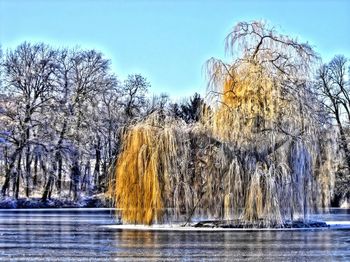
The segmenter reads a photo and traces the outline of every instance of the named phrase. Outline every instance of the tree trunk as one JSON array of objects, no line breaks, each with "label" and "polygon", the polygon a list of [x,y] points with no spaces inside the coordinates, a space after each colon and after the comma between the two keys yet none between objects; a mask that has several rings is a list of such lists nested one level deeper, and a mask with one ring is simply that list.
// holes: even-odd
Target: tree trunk
[{"label": "tree trunk", "polygon": [[31,168],[30,151],[30,147],[28,144],[26,152],[26,163],[25,161],[26,169],[26,197],[29,198],[30,194],[30,186],[31,172]]},{"label": "tree trunk", "polygon": [[95,146],[95,160],[94,177],[94,183],[96,187],[98,187],[99,181],[100,171],[101,153],[101,143],[100,138],[101,137],[97,136],[97,144]]},{"label": "tree trunk", "polygon": [[341,146],[343,149],[344,150],[346,163],[349,169],[350,169],[350,152],[347,141],[345,133],[341,122],[340,117],[337,113],[336,115],[335,115],[339,130],[340,134],[341,144]]},{"label": "tree trunk", "polygon": [[61,153],[57,153],[56,158],[58,167],[57,168],[58,176],[57,176],[58,178],[56,184],[57,189],[58,193],[58,195],[61,195],[62,187],[62,179],[63,163],[63,159]]},{"label": "tree trunk", "polygon": [[33,187],[34,189],[37,187],[37,183],[38,177],[37,179],[38,173],[38,157],[39,156],[35,155],[34,160],[34,168],[33,183]]},{"label": "tree trunk", "polygon": [[51,161],[51,165],[48,179],[47,183],[46,183],[42,197],[42,201],[46,201],[49,198],[51,198],[51,195],[54,182],[54,177],[57,170],[56,162],[55,159]]},{"label": "tree trunk", "polygon": [[90,189],[91,179],[91,166],[90,161],[89,159],[85,165],[84,171],[84,175],[81,183],[81,190],[84,191],[87,189]]},{"label": "tree trunk", "polygon": [[71,170],[71,179],[72,185],[71,183],[71,188],[73,192],[73,200],[76,201],[78,200],[79,193],[79,189],[80,171],[78,162],[75,162]]},{"label": "tree trunk", "polygon": [[51,198],[51,191],[53,180],[53,176],[50,171],[49,177],[48,180],[48,181],[45,186],[44,191],[42,197],[42,201],[46,201],[50,196]]},{"label": "tree trunk", "polygon": [[17,199],[19,198],[19,187],[20,183],[21,169],[21,162],[22,158],[20,153],[18,158],[17,165],[17,170],[15,178],[14,188],[13,193],[14,191],[14,198]]},{"label": "tree trunk", "polygon": [[[14,167],[15,161],[17,154],[16,150],[11,156],[9,160],[10,162],[9,164],[5,164],[5,180],[3,185],[1,191],[2,196],[6,196],[6,193],[9,188],[10,184],[10,180],[12,171]],[[7,155],[5,158],[7,162]]]}]

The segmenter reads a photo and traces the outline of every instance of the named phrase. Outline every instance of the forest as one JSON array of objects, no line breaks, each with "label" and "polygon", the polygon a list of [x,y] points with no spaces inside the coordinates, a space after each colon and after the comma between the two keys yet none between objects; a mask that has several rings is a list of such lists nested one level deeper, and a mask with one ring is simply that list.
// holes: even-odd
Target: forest
[{"label": "forest", "polygon": [[[191,97],[175,102],[166,94],[154,95],[149,92],[151,84],[145,76],[133,72],[124,80],[111,70],[111,61],[98,51],[75,48],[54,48],[44,43],[24,43],[0,52],[0,202],[35,199],[44,203],[57,200],[75,203],[89,198],[104,199],[110,195],[124,209],[127,221],[151,223],[159,218],[158,209],[171,206],[177,213],[168,216],[186,214],[203,216],[203,208],[207,206],[211,216],[229,217],[245,206],[244,217],[251,222],[267,213],[273,213],[270,222],[279,223],[284,213],[300,214],[312,206],[338,206],[350,196],[350,129],[350,74],[349,59],[337,53],[331,61],[322,61],[321,56],[307,43],[301,43],[289,36],[283,35],[262,22],[239,22],[226,39],[227,61],[209,58],[206,64],[208,80],[207,95],[201,96],[196,93]],[[134,201],[150,211],[139,215],[129,205]],[[145,183],[139,188],[130,187],[131,183]],[[287,198],[295,199],[295,203],[286,204]],[[229,214],[224,207],[230,206]],[[280,209],[279,215],[273,212]]]}]

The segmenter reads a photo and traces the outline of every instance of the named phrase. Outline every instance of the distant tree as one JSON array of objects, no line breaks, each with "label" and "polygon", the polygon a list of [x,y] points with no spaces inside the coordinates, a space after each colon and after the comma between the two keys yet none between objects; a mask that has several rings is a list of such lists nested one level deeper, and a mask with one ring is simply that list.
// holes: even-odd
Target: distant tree
[{"label": "distant tree", "polygon": [[145,96],[147,92],[150,85],[146,78],[139,74],[128,75],[130,76],[124,81],[123,89],[122,90],[123,100],[122,102],[125,109],[125,114],[129,119],[134,117],[141,113],[142,109],[146,106],[146,100]]},{"label": "distant tree", "polygon": [[[55,75],[56,65],[54,61],[56,55],[56,51],[43,44],[38,44],[32,45],[25,42],[19,46],[13,51],[7,53],[3,63],[4,77],[4,83],[1,92],[3,95],[3,105],[5,105],[2,115],[7,124],[6,129],[2,133],[3,138],[7,141],[13,144],[6,173],[5,183],[2,188],[2,194],[5,195],[10,183],[10,177],[14,178],[14,197],[18,199],[20,180],[22,174],[21,161],[24,153],[25,168],[26,196],[29,197],[30,192],[32,149],[38,146],[43,147],[47,150],[41,140],[41,137],[36,135],[35,131],[41,128],[45,123],[43,116],[45,115],[44,111],[49,105],[52,98],[54,88],[56,83],[56,79]],[[14,165],[17,160],[17,166]]]},{"label": "distant tree", "polygon": [[[99,109],[99,99],[104,90],[115,84],[115,78],[108,72],[110,61],[104,58],[102,53],[92,50],[75,50],[71,51],[62,49],[57,61],[59,65],[58,78],[60,82],[60,87],[57,91],[56,98],[57,109],[53,114],[53,119],[56,119],[58,133],[56,142],[54,146],[54,154],[57,164],[57,189],[60,194],[62,183],[63,161],[63,157],[66,156],[67,167],[72,171],[70,174],[70,192],[75,200],[78,196],[77,190],[82,187],[86,187],[86,183],[91,184],[90,171],[90,163],[91,147],[95,148],[95,154],[97,161],[97,170],[99,173],[100,158],[101,136],[99,130],[99,125],[101,122],[96,116]],[[52,189],[52,186],[46,184],[45,189]],[[50,194],[43,192],[43,199]],[[47,183],[53,183],[54,179],[49,179]],[[83,166],[86,170],[82,172]],[[84,173],[83,177],[79,176]]]},{"label": "distant tree", "polygon": [[199,121],[202,109],[202,108],[204,105],[204,101],[197,92],[189,99],[189,101],[181,105],[182,117],[187,123]]},{"label": "distant tree", "polygon": [[339,131],[339,148],[344,154],[345,169],[341,167],[337,175],[337,179],[336,183],[337,191],[345,195],[350,196],[350,177],[349,173],[350,169],[350,149],[349,145],[350,133],[350,103],[349,60],[341,55],[337,55],[328,63],[322,65],[319,69],[317,75],[317,85],[316,85],[318,94],[324,106],[329,113],[336,125]]},{"label": "distant tree", "polygon": [[170,115],[174,117],[175,118],[182,118],[183,116],[181,109],[181,105],[180,105],[176,102],[174,103],[170,103],[169,105],[169,109]]},{"label": "distant tree", "polygon": [[170,99],[168,95],[164,93],[162,93],[158,96],[159,95],[154,95],[150,101],[148,106],[147,109],[147,115],[151,114],[156,111],[157,111],[163,114],[167,111],[167,107],[170,101]]},{"label": "distant tree", "polygon": [[190,123],[199,121],[204,108],[206,106],[204,101],[197,92],[193,96],[186,100],[180,103],[170,103],[169,108],[170,115],[174,117],[183,119],[186,123]]}]

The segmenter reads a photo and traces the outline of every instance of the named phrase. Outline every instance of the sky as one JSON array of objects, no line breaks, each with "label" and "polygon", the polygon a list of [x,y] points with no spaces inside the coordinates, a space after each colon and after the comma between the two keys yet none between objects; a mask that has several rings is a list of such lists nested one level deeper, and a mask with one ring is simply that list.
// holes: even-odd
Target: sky
[{"label": "sky", "polygon": [[0,0],[0,44],[5,51],[9,48],[14,48],[24,41],[35,42],[44,42],[55,47],[80,47],[86,49],[97,49],[112,61],[112,69],[122,81],[128,74],[139,73],[146,77],[151,84],[150,92],[155,94],[166,93],[175,99],[189,96],[196,92],[204,95],[206,88],[206,77],[202,70],[206,60],[212,57],[225,58],[224,39],[237,22],[242,21],[263,20],[278,28],[280,32],[296,37],[302,41],[308,41],[326,62],[338,53],[350,57],[350,0],[272,0],[268,1],[208,0],[147,0],[99,0]]}]

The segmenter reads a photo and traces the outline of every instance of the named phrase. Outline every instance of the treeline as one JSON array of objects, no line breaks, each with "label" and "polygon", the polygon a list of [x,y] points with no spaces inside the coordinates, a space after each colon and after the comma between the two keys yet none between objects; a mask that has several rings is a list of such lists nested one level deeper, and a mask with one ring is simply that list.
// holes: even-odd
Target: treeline
[{"label": "treeline", "polygon": [[[11,197],[17,199],[21,197],[38,197],[44,200],[51,198],[59,198],[77,200],[82,196],[89,196],[105,192],[107,188],[108,176],[120,149],[122,133],[131,124],[139,121],[156,111],[179,118],[188,123],[198,121],[204,101],[197,93],[180,103],[175,103],[165,94],[151,96],[148,91],[150,84],[145,77],[139,74],[131,74],[123,81],[111,71],[111,61],[95,50],[68,49],[64,48],[56,49],[42,43],[34,44],[25,42],[17,47],[0,53],[0,193],[2,197]],[[321,65],[307,81],[312,87],[327,113],[328,120],[337,127],[340,159],[333,159],[339,164],[336,179],[336,199],[350,197],[349,171],[350,163],[350,129],[350,75],[349,60],[343,56],[336,56],[328,63]]]},{"label": "treeline", "polygon": [[66,49],[67,48],[55,49],[42,43],[34,44],[25,42],[14,49],[8,50],[1,55],[0,74],[0,170],[1,196],[17,199],[23,197],[29,198],[34,197],[46,200],[50,198],[69,199],[76,201],[82,196],[88,196],[106,192],[109,171],[113,164],[121,144],[121,134],[129,125],[146,117],[154,111],[163,111],[167,114],[172,114],[189,122],[197,120],[200,106],[203,102],[202,98],[197,94],[187,101],[172,103],[167,95],[151,96],[148,91],[150,84],[145,77],[139,74],[130,74],[123,82],[111,70],[111,61],[95,50]]}]

